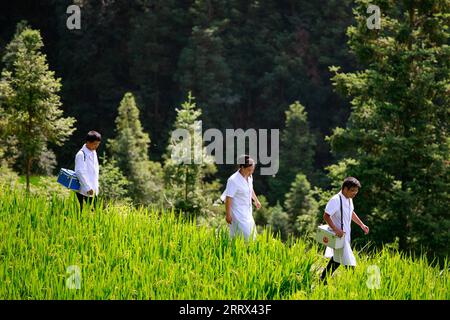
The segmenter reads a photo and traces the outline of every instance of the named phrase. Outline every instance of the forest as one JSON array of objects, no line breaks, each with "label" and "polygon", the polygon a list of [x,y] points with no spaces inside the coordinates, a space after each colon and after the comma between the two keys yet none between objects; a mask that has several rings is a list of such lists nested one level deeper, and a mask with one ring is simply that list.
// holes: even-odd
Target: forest
[{"label": "forest", "polygon": [[[338,192],[345,177],[356,176],[363,186],[355,200],[355,210],[372,230],[368,236],[355,227],[353,238],[356,245],[376,248],[391,245],[408,254],[426,254],[431,260],[448,258],[450,237],[449,194],[449,140],[450,55],[449,38],[450,0],[360,0],[354,1],[244,0],[110,0],[40,1],[24,0],[0,3],[0,30],[0,180],[43,193],[62,187],[53,185],[60,168],[73,168],[75,155],[82,146],[88,131],[95,130],[102,134],[102,143],[99,148],[101,197],[125,204],[173,208],[207,226],[225,226],[225,209],[219,198],[236,166],[206,161],[200,164],[178,164],[171,157],[175,142],[170,136],[176,128],[186,128],[195,135],[194,123],[202,120],[202,130],[217,129],[225,135],[227,129],[279,130],[279,169],[274,175],[262,175],[255,171],[254,187],[263,207],[254,211],[256,224],[261,228],[268,227],[285,242],[302,237],[311,237],[322,220],[323,210],[330,197]],[[379,7],[380,28],[368,28],[374,13],[367,10],[370,4]],[[72,5],[79,7],[79,15],[67,9]],[[79,27],[68,28],[78,18]]]}]

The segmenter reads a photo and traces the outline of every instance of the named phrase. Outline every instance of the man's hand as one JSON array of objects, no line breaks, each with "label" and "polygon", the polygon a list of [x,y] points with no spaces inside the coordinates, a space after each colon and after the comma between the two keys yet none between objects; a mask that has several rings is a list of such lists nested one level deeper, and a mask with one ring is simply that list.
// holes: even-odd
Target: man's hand
[{"label": "man's hand", "polygon": [[226,216],[226,220],[228,224],[231,224],[232,220],[231,214],[228,214],[227,212]]},{"label": "man's hand", "polygon": [[232,220],[231,214],[232,208],[231,210],[232,204],[232,198],[227,196],[225,200],[226,214],[226,220],[228,224],[231,224]]},{"label": "man's hand", "polygon": [[365,234],[367,235],[369,232],[369,227],[363,224],[361,227]]},{"label": "man's hand", "polygon": [[87,192],[89,195],[93,195],[94,194],[94,190],[92,189]]},{"label": "man's hand", "polygon": [[344,236],[345,232],[342,230],[335,230],[335,234],[340,238]]}]

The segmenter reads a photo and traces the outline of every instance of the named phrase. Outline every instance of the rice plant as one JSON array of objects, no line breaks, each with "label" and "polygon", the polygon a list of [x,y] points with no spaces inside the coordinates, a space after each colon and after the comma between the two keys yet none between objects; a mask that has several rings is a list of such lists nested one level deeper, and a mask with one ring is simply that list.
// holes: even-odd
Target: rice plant
[{"label": "rice plant", "polygon": [[320,272],[327,262],[323,255],[323,248],[301,239],[285,244],[273,237],[267,230],[259,234],[256,241],[245,243],[241,238],[229,239],[228,230],[199,227],[195,221],[185,221],[175,212],[158,208],[137,208],[116,206],[110,203],[79,211],[75,196],[59,197],[56,193],[50,198],[37,195],[29,196],[23,191],[3,186],[0,190],[0,299],[261,299],[450,299],[448,262],[444,261],[444,267],[433,266],[424,258],[413,260],[397,252],[387,248],[373,254],[357,253],[358,266],[354,271],[339,268],[325,287],[319,280]]}]

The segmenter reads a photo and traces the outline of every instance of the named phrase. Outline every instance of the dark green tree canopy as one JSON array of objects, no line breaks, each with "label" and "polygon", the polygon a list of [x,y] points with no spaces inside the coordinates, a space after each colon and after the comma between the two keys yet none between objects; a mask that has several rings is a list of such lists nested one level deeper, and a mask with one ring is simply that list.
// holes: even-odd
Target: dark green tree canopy
[{"label": "dark green tree canopy", "polygon": [[450,185],[448,124],[449,106],[450,54],[448,24],[450,3],[445,1],[380,1],[371,3],[379,4],[382,14],[382,29],[370,31],[366,26],[365,8],[370,1],[359,1],[355,11],[356,25],[348,29],[350,48],[366,68],[356,73],[344,73],[334,66],[331,70],[335,72],[333,82],[338,90],[352,98],[352,112],[346,128],[336,128],[330,138],[332,148],[335,153],[356,161],[341,162],[347,174],[357,176],[364,186],[357,201],[361,212],[371,220],[373,238],[377,243],[399,241],[400,249],[420,249],[418,244],[431,248],[442,256],[448,254],[448,247],[450,223],[448,205]]},{"label": "dark green tree canopy", "polygon": [[4,58],[5,66],[1,74],[0,87],[0,100],[4,110],[3,115],[8,119],[5,132],[16,139],[20,162],[19,167],[26,175],[27,181],[27,189],[29,189],[29,179],[32,172],[32,164],[41,157],[42,152],[49,153],[47,146],[49,142],[55,145],[62,145],[75,129],[73,127],[75,119],[70,117],[64,118],[59,93],[61,88],[60,79],[55,77],[55,73],[49,70],[45,55],[42,51],[44,45],[39,31],[31,29],[24,23],[19,23],[16,33],[8,48]]}]

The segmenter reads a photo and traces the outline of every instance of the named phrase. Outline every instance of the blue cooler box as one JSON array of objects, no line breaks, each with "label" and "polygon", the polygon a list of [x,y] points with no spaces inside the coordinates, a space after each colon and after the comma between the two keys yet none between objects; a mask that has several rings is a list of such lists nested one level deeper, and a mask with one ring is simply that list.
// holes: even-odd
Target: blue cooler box
[{"label": "blue cooler box", "polygon": [[78,191],[80,188],[80,184],[75,172],[75,171],[68,169],[66,169],[62,168],[58,176],[57,182],[66,187],[72,190]]}]

